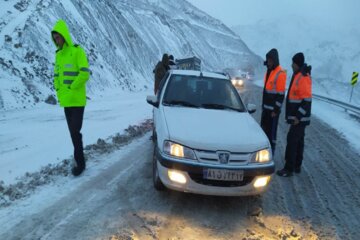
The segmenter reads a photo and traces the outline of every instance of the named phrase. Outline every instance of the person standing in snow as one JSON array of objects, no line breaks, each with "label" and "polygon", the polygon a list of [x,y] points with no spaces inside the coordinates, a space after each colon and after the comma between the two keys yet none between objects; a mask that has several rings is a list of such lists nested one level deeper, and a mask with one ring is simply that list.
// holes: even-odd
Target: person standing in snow
[{"label": "person standing in snow", "polygon": [[[158,93],[160,86],[162,80],[166,74],[167,71],[170,70],[169,63],[169,58],[168,54],[164,53],[162,57],[162,60],[158,62],[153,71],[154,75],[154,95],[156,95]],[[151,137],[149,138],[154,141],[155,140],[154,135],[154,129],[153,127],[153,132]]]},{"label": "person standing in snow", "polygon": [[85,169],[86,167],[83,150],[83,144],[81,131],[83,120],[84,110],[86,103],[86,83],[90,76],[90,72],[87,59],[86,54],[83,48],[73,43],[67,26],[64,20],[58,20],[51,32],[52,39],[55,44],[57,49],[56,52],[54,74],[54,87],[61,107],[64,107],[65,116],[71,137],[74,149],[74,157],[76,164],[76,166],[72,168],[72,174],[76,176],[80,175]]},{"label": "person standing in snow", "polygon": [[292,65],[293,73],[287,95],[286,102],[286,112],[285,117],[288,124],[290,124],[290,128],[287,137],[287,143],[285,155],[285,167],[281,170],[277,171],[278,176],[288,177],[293,175],[293,172],[300,173],[302,164],[304,147],[305,127],[310,124],[312,97],[311,65],[310,67],[305,63],[305,59],[303,53],[299,52],[292,58],[293,62]]},{"label": "person standing in snow", "polygon": [[262,105],[261,126],[263,130],[267,136],[270,142],[272,149],[273,156],[275,152],[277,130],[279,117],[284,98],[286,85],[286,72],[282,68],[279,63],[278,51],[274,48],[269,51],[266,55],[266,60],[263,64],[267,66],[267,71],[264,78],[263,98]]},{"label": "person standing in snow", "polygon": [[168,70],[170,69],[169,64],[169,58],[168,54],[163,54],[162,61],[159,61],[153,71],[154,75],[155,73],[154,90],[154,94],[156,95],[159,89],[160,83],[163,78]]}]

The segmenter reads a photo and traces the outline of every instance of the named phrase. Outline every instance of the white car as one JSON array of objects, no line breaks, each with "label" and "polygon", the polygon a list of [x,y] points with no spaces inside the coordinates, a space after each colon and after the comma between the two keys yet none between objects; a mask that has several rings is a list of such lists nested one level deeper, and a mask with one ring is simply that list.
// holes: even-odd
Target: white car
[{"label": "white car", "polygon": [[245,107],[238,93],[229,79],[225,75],[207,72],[184,70],[171,70],[161,83],[159,93],[155,96],[147,96],[147,102],[154,106],[154,131],[153,178],[154,187],[158,190],[167,188],[179,191],[210,195],[234,196],[257,195],[265,191],[270,181],[275,169],[271,154],[271,149],[268,139],[258,124],[249,113],[255,112],[255,106],[251,104]]}]

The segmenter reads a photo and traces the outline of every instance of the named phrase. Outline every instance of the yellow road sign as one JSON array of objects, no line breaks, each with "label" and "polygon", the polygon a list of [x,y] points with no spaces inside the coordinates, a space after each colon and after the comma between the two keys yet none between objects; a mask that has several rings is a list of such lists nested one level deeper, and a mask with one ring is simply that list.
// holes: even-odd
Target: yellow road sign
[{"label": "yellow road sign", "polygon": [[353,86],[357,83],[359,73],[357,72],[353,72],[351,83],[352,87]]}]

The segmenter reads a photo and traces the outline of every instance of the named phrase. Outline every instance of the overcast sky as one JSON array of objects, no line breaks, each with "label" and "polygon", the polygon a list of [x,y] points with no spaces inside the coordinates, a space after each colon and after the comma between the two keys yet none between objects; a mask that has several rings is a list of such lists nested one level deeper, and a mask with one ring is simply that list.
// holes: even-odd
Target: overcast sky
[{"label": "overcast sky", "polygon": [[273,18],[279,16],[284,16],[292,15],[305,16],[310,20],[329,26],[333,24],[340,26],[344,25],[353,25],[358,24],[360,29],[360,0],[186,0],[210,15],[222,21],[229,27],[240,25],[246,25],[255,23],[259,20]]}]

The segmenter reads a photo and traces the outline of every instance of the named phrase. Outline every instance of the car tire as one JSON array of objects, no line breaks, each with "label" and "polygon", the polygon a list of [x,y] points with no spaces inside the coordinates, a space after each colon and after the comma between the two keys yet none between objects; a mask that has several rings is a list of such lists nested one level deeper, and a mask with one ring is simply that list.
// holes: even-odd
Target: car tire
[{"label": "car tire", "polygon": [[153,154],[153,184],[155,189],[159,191],[163,191],[165,188],[164,184],[162,183],[160,178],[159,175],[157,164],[157,152],[156,154],[157,148],[157,144],[155,144]]}]

